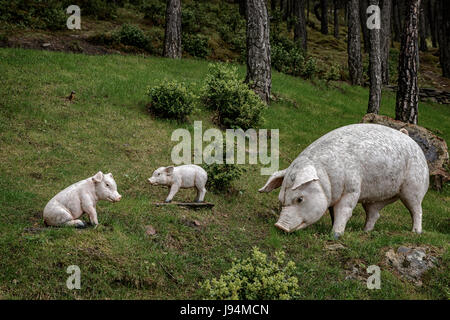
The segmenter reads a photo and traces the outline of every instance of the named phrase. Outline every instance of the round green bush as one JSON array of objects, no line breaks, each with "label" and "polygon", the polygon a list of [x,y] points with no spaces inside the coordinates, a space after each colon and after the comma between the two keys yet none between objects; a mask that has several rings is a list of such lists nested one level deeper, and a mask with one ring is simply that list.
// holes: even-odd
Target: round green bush
[{"label": "round green bush", "polygon": [[139,27],[132,25],[124,24],[120,29],[113,34],[113,38],[117,41],[125,45],[134,46],[140,48],[145,48],[149,45],[149,40],[144,33]]},{"label": "round green bush", "polygon": [[183,84],[176,81],[167,81],[159,85],[148,89],[147,93],[150,98],[149,111],[156,116],[163,118],[166,118],[182,120],[186,120],[187,116],[193,112],[194,108],[194,102],[195,96],[187,90],[187,89]]},{"label": "round green bush", "polygon": [[209,67],[209,72],[206,78],[204,87],[202,89],[202,99],[207,109],[217,112],[218,122],[221,125],[228,128],[241,128],[244,130],[258,127],[262,119],[262,115],[265,105],[257,94],[249,88],[247,84],[243,83],[239,78],[236,67],[223,64],[211,64]]},{"label": "round green bush", "polygon": [[281,251],[276,253],[274,260],[269,260],[265,254],[261,252],[258,248],[254,247],[251,257],[241,260],[234,260],[232,267],[217,279],[207,280],[201,284],[202,289],[206,292],[206,299],[231,300],[282,300],[295,299],[298,295],[298,279],[295,275],[295,265],[293,261],[286,262],[285,253]]}]

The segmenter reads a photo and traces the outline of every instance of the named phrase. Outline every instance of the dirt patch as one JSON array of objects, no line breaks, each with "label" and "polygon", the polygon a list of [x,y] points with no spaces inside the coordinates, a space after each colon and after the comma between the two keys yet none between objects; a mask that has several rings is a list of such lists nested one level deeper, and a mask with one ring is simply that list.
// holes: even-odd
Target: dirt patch
[{"label": "dirt patch", "polygon": [[19,48],[40,50],[57,51],[73,53],[81,53],[91,55],[118,54],[122,54],[122,52],[114,49],[103,46],[93,44],[87,41],[87,36],[75,34],[70,35],[63,35],[37,34],[29,35],[19,34],[15,35],[9,36],[7,40],[0,44],[1,47]]}]

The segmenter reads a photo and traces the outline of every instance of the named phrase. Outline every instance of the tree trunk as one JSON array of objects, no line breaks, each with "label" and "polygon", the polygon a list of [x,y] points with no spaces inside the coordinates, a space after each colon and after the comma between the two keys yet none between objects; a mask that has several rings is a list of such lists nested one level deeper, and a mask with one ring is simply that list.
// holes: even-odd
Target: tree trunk
[{"label": "tree trunk", "polygon": [[305,13],[305,4],[306,0],[294,0],[294,16],[296,17],[296,21],[294,29],[294,42],[301,41],[301,45],[303,50],[306,52],[307,50],[307,33]]},{"label": "tree trunk", "polygon": [[329,34],[328,33],[328,0],[322,0],[320,1],[321,5],[321,33],[325,35]]},{"label": "tree trunk", "polygon": [[338,10],[338,0],[333,0],[334,10],[334,36],[337,40],[339,37],[339,27]]},{"label": "tree trunk", "polygon": [[428,49],[426,41],[426,21],[425,16],[426,18],[424,7],[426,3],[422,0],[421,7],[420,5],[419,22],[419,50],[423,52],[429,51],[428,50]]},{"label": "tree trunk", "polygon": [[436,23],[435,4],[433,0],[429,0],[428,3],[428,11],[427,9],[428,17],[428,21],[430,25],[430,31],[431,35],[432,45],[433,48],[437,48],[437,42]]},{"label": "tree trunk", "polygon": [[368,17],[366,12],[368,5],[368,0],[361,0],[360,3],[360,19],[362,34],[363,34],[364,50],[366,53],[369,52],[370,45],[369,42],[369,34],[367,26],[367,17]]},{"label": "tree trunk", "polygon": [[387,85],[389,82],[389,64],[391,37],[391,17],[392,5],[391,0],[382,0],[381,13],[381,57],[382,79],[382,83]]},{"label": "tree trunk", "polygon": [[164,42],[164,49],[163,56],[171,58],[181,58],[182,49],[181,44],[181,0],[167,0],[166,13],[165,39]]},{"label": "tree trunk", "polygon": [[[320,0],[320,2],[315,5],[314,8],[314,12],[316,16],[316,17],[321,23],[321,33],[327,35],[328,33],[328,1],[326,0]],[[320,14],[319,11],[319,7],[320,9]]]},{"label": "tree trunk", "polygon": [[450,0],[437,0],[437,4],[438,6],[437,10],[439,30],[438,32],[439,38],[440,58],[440,62],[444,78],[445,77],[450,78],[450,21],[449,17],[450,11]]},{"label": "tree trunk", "polygon": [[248,82],[250,86],[261,98],[264,102],[269,103],[271,87],[271,69],[270,46],[269,27],[267,11],[265,0],[246,0],[247,29],[246,33],[247,39],[247,71],[246,82]]},{"label": "tree trunk", "polygon": [[419,63],[418,38],[418,29],[420,9],[420,0],[405,0],[405,7],[406,11],[405,20],[401,41],[401,45],[398,72],[398,88],[396,100],[396,119],[404,122],[417,124],[418,120],[418,98],[419,91],[417,78]]},{"label": "tree trunk", "polygon": [[348,22],[348,38],[347,42],[348,48],[348,65],[350,78],[353,85],[361,85],[362,81],[362,68],[361,45],[360,29],[359,8],[359,0],[350,0],[347,2]]},{"label": "tree trunk", "polygon": [[[381,31],[377,28],[368,29],[369,35],[370,46],[369,55],[369,76],[370,82],[369,101],[368,106],[367,113],[374,113],[378,115],[381,101],[381,86],[382,82],[381,67],[381,50],[380,35]],[[379,0],[369,0],[370,5],[375,5],[379,6]]]},{"label": "tree trunk", "polygon": [[394,41],[398,42],[400,41],[401,29],[401,24],[399,10],[399,6],[398,1],[394,1],[393,4],[393,10],[392,14],[393,20],[394,34],[394,38],[393,36]]}]

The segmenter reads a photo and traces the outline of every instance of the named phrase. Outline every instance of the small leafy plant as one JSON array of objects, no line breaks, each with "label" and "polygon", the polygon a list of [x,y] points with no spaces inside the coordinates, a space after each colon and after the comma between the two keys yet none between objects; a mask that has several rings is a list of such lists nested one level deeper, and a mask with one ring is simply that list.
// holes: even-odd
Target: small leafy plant
[{"label": "small leafy plant", "polygon": [[206,298],[210,299],[231,300],[285,300],[297,298],[299,288],[298,283],[298,279],[295,275],[295,263],[291,261],[287,262],[284,251],[276,252],[274,260],[268,259],[266,254],[262,253],[257,247],[254,247],[251,257],[239,261],[235,260],[232,265],[232,267],[217,279],[207,280],[201,284],[202,289],[206,291]]},{"label": "small leafy plant", "polygon": [[237,68],[233,66],[231,67],[224,64],[211,64],[209,67],[209,72],[206,78],[204,87],[202,89],[202,98],[205,105],[208,109],[216,112],[218,117],[217,121],[219,125],[230,128],[241,128],[244,130],[257,127],[262,119],[262,115],[265,105],[259,97],[248,86],[240,80],[237,72]]},{"label": "small leafy plant", "polygon": [[120,29],[113,34],[113,38],[118,42],[125,45],[133,46],[144,49],[148,46],[149,42],[148,38],[140,28],[134,25],[124,24]]},{"label": "small leafy plant", "polygon": [[147,93],[150,98],[149,109],[150,112],[155,115],[162,118],[167,118],[181,120],[186,120],[187,116],[193,113],[195,96],[190,92],[188,90],[184,84],[176,81],[165,81],[165,82],[157,86],[148,89]]}]

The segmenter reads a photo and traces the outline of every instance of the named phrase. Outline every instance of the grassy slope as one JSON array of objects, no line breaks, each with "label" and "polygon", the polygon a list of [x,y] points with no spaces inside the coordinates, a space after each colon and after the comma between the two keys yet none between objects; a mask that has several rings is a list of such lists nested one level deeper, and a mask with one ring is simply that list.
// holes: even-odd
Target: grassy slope
[{"label": "grassy slope", "polygon": [[[192,120],[204,120],[204,128],[212,126],[209,114],[199,109],[186,124],[153,119],[145,112],[145,88],[165,78],[186,81],[196,93],[207,71],[207,62],[195,60],[171,60],[133,56],[90,56],[11,49],[0,49],[0,236],[0,298],[157,298],[201,298],[198,282],[220,274],[230,266],[232,257],[245,257],[255,244],[270,254],[283,248],[297,265],[302,298],[368,299],[373,298],[449,298],[449,188],[440,194],[429,190],[424,202],[424,235],[412,235],[410,216],[402,203],[396,203],[384,209],[373,233],[363,233],[364,213],[359,204],[340,242],[346,247],[335,254],[323,248],[330,239],[330,219],[325,217],[306,230],[288,234],[278,231],[273,225],[277,218],[273,211],[278,209],[277,192],[268,195],[255,192],[268,178],[259,175],[259,166],[248,166],[247,177],[242,177],[235,185],[240,192],[224,195],[207,194],[206,199],[216,204],[215,209],[194,211],[177,208],[157,208],[151,203],[164,199],[167,190],[148,186],[145,180],[157,166],[170,164],[171,132],[181,126],[192,129]],[[366,89],[341,85],[331,88],[274,72],[273,92],[297,102],[298,108],[287,102],[274,102],[266,112],[264,128],[280,128],[281,167],[285,167],[310,143],[328,131],[346,124],[358,122],[365,113],[368,94]],[[119,204],[100,202],[98,207],[100,226],[96,229],[43,228],[40,215],[47,201],[65,186],[94,174],[98,170],[113,172],[123,198]],[[434,246],[442,255],[439,267],[427,273],[422,289],[400,279],[382,264],[385,247],[397,247],[402,244],[426,244]],[[438,131],[450,142],[450,110],[445,106],[421,102],[419,120],[421,125]],[[356,280],[344,280],[346,267],[357,263],[382,265],[382,290],[372,291]],[[65,286],[67,265],[79,265],[82,272],[82,290],[69,291]],[[392,94],[384,94],[381,113],[393,116],[395,98]],[[152,239],[145,236],[144,227],[152,224],[158,232]],[[76,101],[70,104],[63,99],[72,89],[77,92]],[[184,190],[176,198],[191,200],[193,191]],[[202,227],[192,228],[188,223],[195,219],[201,222]]]}]

